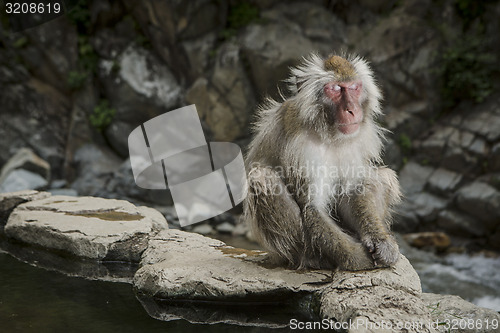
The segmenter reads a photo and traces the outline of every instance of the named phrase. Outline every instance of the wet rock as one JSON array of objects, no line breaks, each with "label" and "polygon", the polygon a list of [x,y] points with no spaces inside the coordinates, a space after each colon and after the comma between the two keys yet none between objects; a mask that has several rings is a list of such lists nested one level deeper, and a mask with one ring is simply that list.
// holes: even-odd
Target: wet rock
[{"label": "wet rock", "polygon": [[239,303],[254,302],[267,302],[278,306],[283,302],[296,305],[297,309],[308,309],[321,317],[345,321],[354,320],[362,316],[370,317],[369,321],[380,319],[394,321],[398,319],[428,321],[430,317],[419,297],[421,291],[419,277],[403,256],[394,268],[360,272],[304,271],[289,270],[271,265],[265,252],[234,248],[226,245],[222,242],[195,234],[176,230],[164,230],[150,240],[149,246],[143,255],[140,268],[134,278],[134,286],[144,295],[157,299],[164,299],[166,303],[185,300],[211,302],[233,302],[236,307]]},{"label": "wet rock", "polygon": [[439,251],[446,250],[451,244],[450,238],[446,234],[442,232],[423,232],[417,233],[407,234],[403,236],[404,238],[410,245],[420,249],[423,248],[433,248]]},{"label": "wet rock", "polygon": [[71,277],[77,277],[95,280],[125,283],[131,283],[134,275],[138,267],[138,263],[134,263],[119,261],[75,260],[74,257],[69,256],[42,250],[16,242],[9,242],[5,238],[0,238],[0,248],[4,250],[17,259],[30,265],[51,271],[55,271]]},{"label": "wet rock", "polygon": [[0,193],[20,191],[23,190],[39,190],[44,189],[48,186],[48,181],[39,175],[35,173],[22,169],[17,169],[8,173],[6,177],[0,185]]},{"label": "wet rock", "polygon": [[[499,326],[492,323],[500,323],[500,314],[491,309],[482,308],[464,300],[461,297],[452,295],[443,295],[427,293],[423,293],[421,297],[423,301],[431,311],[432,319],[438,323],[444,323],[437,327],[439,332],[449,332],[452,327],[451,331],[459,333],[472,332],[479,333],[498,332]],[[448,322],[450,326],[445,325]]]},{"label": "wet rock", "polygon": [[25,190],[23,191],[7,193],[0,194],[0,225],[4,226],[10,214],[18,205],[29,201],[38,200],[50,197],[50,193],[46,192],[40,192],[32,190]]},{"label": "wet rock", "polygon": [[78,257],[103,260],[117,260],[133,262],[137,262],[148,244],[148,236],[168,227],[163,215],[156,210],[145,207],[137,207],[126,201],[106,199],[91,197],[79,197],[53,196],[48,198],[29,202],[19,205],[11,214],[5,227],[5,234],[9,237],[25,243],[43,248],[47,250],[63,252]]}]

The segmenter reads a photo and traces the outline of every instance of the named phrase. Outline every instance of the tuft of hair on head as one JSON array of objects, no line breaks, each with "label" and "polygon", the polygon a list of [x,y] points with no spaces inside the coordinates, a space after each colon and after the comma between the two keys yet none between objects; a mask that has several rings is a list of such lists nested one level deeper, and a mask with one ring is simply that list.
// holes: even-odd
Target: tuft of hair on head
[{"label": "tuft of hair on head", "polygon": [[340,81],[344,81],[353,79],[357,74],[355,69],[353,65],[347,60],[337,55],[333,55],[328,58],[324,61],[324,66],[325,70],[334,72]]}]

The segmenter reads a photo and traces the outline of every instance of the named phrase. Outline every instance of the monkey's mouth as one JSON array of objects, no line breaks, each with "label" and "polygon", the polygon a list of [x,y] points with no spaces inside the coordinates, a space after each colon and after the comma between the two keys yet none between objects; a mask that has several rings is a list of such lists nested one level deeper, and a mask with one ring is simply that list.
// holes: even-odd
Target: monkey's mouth
[{"label": "monkey's mouth", "polygon": [[350,134],[354,133],[359,129],[360,123],[361,122],[354,122],[356,123],[338,124],[338,128],[341,133],[346,134]]}]

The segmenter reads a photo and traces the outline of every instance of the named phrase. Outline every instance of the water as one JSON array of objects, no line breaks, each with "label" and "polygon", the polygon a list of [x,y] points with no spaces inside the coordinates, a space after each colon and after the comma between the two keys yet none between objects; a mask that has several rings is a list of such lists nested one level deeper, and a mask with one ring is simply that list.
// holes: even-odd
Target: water
[{"label": "water", "polygon": [[[4,252],[0,252],[0,320],[2,332],[163,332],[224,332],[234,332],[235,326],[225,324],[203,325],[192,324],[184,320],[160,321],[150,317],[136,298],[130,284],[87,280],[82,278],[70,277],[60,273],[43,269],[21,262]],[[238,327],[238,332],[263,332],[272,330],[258,327]]]},{"label": "water", "polygon": [[488,258],[482,255],[472,256],[461,254],[453,254],[441,257],[431,253],[409,247],[401,238],[397,240],[401,246],[401,251],[410,261],[420,277],[423,291],[432,293],[443,294],[451,294],[460,296],[466,300],[480,306],[492,309],[500,312],[500,258]]}]

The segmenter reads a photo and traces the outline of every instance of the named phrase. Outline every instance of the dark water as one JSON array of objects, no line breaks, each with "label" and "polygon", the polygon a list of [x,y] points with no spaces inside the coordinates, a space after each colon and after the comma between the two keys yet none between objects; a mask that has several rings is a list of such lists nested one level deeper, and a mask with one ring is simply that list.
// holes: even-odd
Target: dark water
[{"label": "dark water", "polygon": [[160,321],[150,317],[136,298],[130,284],[86,280],[82,278],[70,277],[60,273],[39,268],[22,262],[0,251],[0,332],[198,332],[256,332],[277,331],[260,327],[247,327],[224,324],[203,325],[199,324],[192,324],[184,320]]}]

